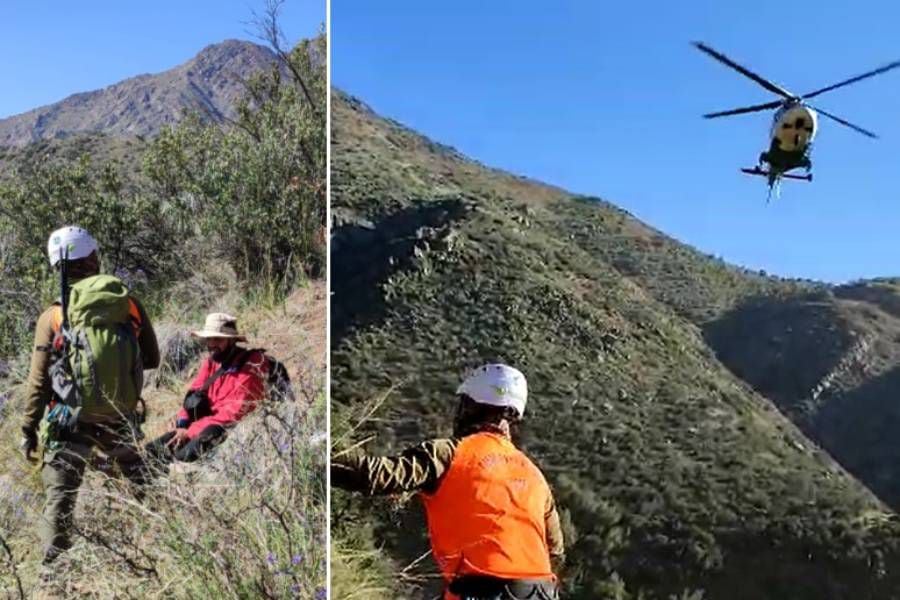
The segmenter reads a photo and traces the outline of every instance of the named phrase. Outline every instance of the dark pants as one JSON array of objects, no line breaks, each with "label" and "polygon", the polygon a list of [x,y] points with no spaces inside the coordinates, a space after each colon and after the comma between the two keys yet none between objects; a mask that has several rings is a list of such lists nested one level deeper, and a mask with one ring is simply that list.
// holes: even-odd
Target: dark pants
[{"label": "dark pants", "polygon": [[148,461],[157,471],[163,471],[172,461],[191,462],[196,461],[224,440],[226,436],[226,428],[216,425],[212,425],[202,430],[200,434],[178,448],[173,448],[165,445],[176,435],[174,431],[169,432],[147,444],[145,448],[148,456]]},{"label": "dark pants", "polygon": [[456,579],[450,584],[449,589],[463,600],[555,600],[559,597],[555,582],[543,580],[507,580],[484,576],[463,576]]},{"label": "dark pants", "polygon": [[137,495],[141,494],[141,486],[146,482],[144,465],[136,449],[136,444],[140,431],[125,422],[117,422],[106,425],[79,424],[77,432],[68,434],[65,440],[56,440],[44,453],[41,476],[45,493],[43,516],[39,529],[44,555],[44,562],[49,563],[71,546],[71,535],[73,527],[73,518],[78,492],[88,463],[94,464],[93,453],[95,449],[104,454],[103,464],[107,467],[115,465],[126,478],[136,485]]}]

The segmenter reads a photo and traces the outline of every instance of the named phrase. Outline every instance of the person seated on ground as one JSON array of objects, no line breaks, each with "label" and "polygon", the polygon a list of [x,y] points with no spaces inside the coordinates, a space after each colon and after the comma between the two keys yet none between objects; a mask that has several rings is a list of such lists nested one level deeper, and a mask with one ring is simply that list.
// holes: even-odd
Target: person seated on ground
[{"label": "person seated on ground", "polygon": [[236,317],[223,313],[208,314],[203,330],[190,332],[193,337],[204,339],[209,355],[202,364],[185,397],[183,406],[170,425],[170,430],[147,445],[146,450],[151,461],[157,468],[164,468],[174,460],[186,462],[195,461],[225,439],[228,430],[253,410],[265,395],[268,364],[263,351],[243,348],[237,344],[247,339],[238,332]]}]

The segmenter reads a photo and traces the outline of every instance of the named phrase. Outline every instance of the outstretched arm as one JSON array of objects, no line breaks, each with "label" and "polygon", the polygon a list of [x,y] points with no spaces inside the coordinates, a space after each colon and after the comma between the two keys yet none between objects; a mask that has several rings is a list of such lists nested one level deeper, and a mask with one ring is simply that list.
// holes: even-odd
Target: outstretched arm
[{"label": "outstretched arm", "polygon": [[424,442],[406,449],[397,456],[371,456],[360,452],[331,458],[331,481],[333,486],[370,495],[385,495],[407,491],[420,491],[431,492],[435,490],[439,481],[451,464],[458,440],[452,439],[437,439]]}]

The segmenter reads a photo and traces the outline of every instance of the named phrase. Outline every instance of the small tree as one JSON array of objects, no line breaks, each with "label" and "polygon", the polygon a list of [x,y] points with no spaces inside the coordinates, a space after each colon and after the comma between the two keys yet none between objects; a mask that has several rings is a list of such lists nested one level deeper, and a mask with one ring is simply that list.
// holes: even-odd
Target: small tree
[{"label": "small tree", "polygon": [[275,276],[287,289],[302,275],[320,276],[325,269],[326,171],[326,94],[325,35],[299,43],[289,52],[282,51],[277,21],[278,3],[271,4],[261,27],[274,50],[273,67],[246,82],[246,95],[237,108],[237,117],[224,128],[203,123],[199,118],[188,119],[176,128],[162,131],[145,159],[145,171],[160,193],[180,214],[179,222],[213,241],[218,254],[226,259],[243,280],[257,281],[262,276]]},{"label": "small tree", "polygon": [[23,347],[34,318],[49,301],[58,295],[56,277],[49,267],[46,252],[47,236],[56,228],[67,225],[78,225],[87,229],[98,240],[104,270],[119,275],[133,285],[160,280],[170,280],[180,276],[183,264],[178,259],[178,240],[166,210],[154,196],[124,189],[117,169],[109,165],[96,169],[86,156],[75,162],[41,163],[20,172],[15,182],[0,187],[0,326],[0,356],[9,356]]}]

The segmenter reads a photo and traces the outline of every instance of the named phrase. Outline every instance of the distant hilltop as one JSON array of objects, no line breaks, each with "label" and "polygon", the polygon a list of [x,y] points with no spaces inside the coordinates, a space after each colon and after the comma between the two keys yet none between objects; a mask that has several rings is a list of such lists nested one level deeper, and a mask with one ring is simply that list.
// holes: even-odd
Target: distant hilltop
[{"label": "distant hilltop", "polygon": [[67,138],[76,134],[102,133],[112,136],[153,136],[165,125],[174,123],[181,119],[185,111],[200,111],[214,120],[222,121],[234,116],[235,103],[245,92],[241,81],[275,61],[275,54],[266,47],[240,40],[227,40],[206,47],[190,60],[163,73],[139,75],[99,90],[74,94],[56,103],[0,120],[0,146],[22,147],[37,141]]}]

